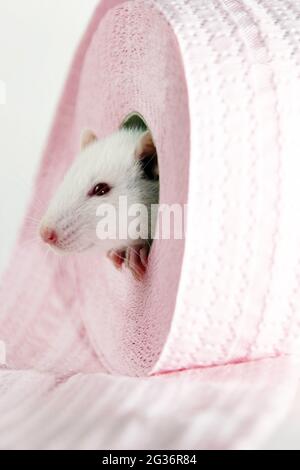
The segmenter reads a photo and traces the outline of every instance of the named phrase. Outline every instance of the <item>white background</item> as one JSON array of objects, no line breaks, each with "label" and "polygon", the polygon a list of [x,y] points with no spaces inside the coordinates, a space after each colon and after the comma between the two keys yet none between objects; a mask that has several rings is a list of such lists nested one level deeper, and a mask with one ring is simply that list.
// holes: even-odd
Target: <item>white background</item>
[{"label": "white background", "polygon": [[[49,128],[74,51],[98,0],[0,0],[0,79],[6,83],[7,103],[0,106],[0,276],[6,264],[27,204],[33,180]],[[294,408],[283,425],[270,440],[266,446],[272,448],[300,448],[300,392]]]},{"label": "white background", "polygon": [[0,276],[6,264],[27,204],[32,185],[32,181],[37,168],[61,90],[74,52],[98,0],[0,0],[0,81],[6,84],[6,105],[0,105]]}]

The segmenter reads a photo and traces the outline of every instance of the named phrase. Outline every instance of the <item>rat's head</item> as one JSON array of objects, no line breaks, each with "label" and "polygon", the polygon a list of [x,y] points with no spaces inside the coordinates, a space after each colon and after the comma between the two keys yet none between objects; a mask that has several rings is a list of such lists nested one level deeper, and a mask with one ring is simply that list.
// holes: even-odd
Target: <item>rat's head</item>
[{"label": "rat's head", "polygon": [[[149,130],[145,132],[135,129],[118,131],[102,140],[98,140],[93,132],[85,131],[82,136],[81,151],[74,163],[65,176],[63,182],[56,192],[40,224],[40,234],[44,242],[60,252],[76,252],[85,250],[96,245],[108,249],[132,243],[129,237],[121,242],[118,238],[102,240],[97,236],[97,226],[99,222],[99,208],[109,205],[114,208],[116,217],[112,216],[114,220],[106,219],[110,224],[129,216],[120,209],[120,197],[125,198],[128,208],[133,204],[143,204],[149,208],[151,204],[157,204],[159,187],[158,178],[157,157],[155,147]],[[149,223],[145,219],[146,215],[141,213],[141,224]]]}]

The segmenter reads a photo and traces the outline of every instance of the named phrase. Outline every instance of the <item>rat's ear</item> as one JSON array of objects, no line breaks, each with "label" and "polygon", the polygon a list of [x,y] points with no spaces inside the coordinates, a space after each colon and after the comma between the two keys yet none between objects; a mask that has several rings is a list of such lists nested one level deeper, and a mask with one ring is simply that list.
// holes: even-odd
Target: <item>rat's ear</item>
[{"label": "rat's ear", "polygon": [[156,148],[150,131],[145,131],[141,136],[141,137],[135,151],[135,155],[136,159],[140,161],[143,170],[145,175],[148,179],[157,180],[159,179],[158,162]]},{"label": "rat's ear", "polygon": [[89,130],[84,130],[81,135],[81,143],[80,141],[81,150],[85,149],[87,147],[94,142],[98,140],[97,137],[93,131]]}]

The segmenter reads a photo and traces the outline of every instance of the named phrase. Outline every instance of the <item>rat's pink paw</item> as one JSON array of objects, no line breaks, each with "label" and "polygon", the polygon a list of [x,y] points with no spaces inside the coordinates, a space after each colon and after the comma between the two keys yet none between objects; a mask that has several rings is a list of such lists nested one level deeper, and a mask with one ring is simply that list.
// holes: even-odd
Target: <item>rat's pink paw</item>
[{"label": "rat's pink paw", "polygon": [[145,273],[147,267],[148,261],[149,247],[143,244],[142,245],[138,245],[127,248],[126,259],[126,265],[130,270],[136,280],[140,281],[143,277]]},{"label": "rat's pink paw", "polygon": [[120,269],[125,261],[126,257],[126,249],[124,248],[125,249],[115,250],[111,250],[107,253],[107,257],[113,262],[114,266],[118,269]]},{"label": "rat's pink paw", "polygon": [[118,250],[110,250],[107,254],[107,256],[112,262],[117,269],[121,269],[121,268],[125,261],[126,267],[131,271],[135,279],[140,281],[143,277],[145,273],[147,267],[148,261],[149,247],[143,244],[139,245],[133,246],[127,248],[123,248]]}]

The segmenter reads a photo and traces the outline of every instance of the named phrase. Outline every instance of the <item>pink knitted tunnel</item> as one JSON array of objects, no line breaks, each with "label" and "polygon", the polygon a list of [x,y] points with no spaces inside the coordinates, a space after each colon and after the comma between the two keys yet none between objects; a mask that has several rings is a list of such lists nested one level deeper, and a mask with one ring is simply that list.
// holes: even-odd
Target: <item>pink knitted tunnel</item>
[{"label": "pink knitted tunnel", "polygon": [[[152,248],[148,273],[143,283],[136,283],[129,273],[116,271],[104,257],[86,253],[61,260],[53,254],[46,257],[43,246],[26,246],[19,241],[1,291],[1,337],[8,345],[8,361],[11,368],[33,368],[58,372],[102,370],[124,375],[143,375],[183,369],[241,362],[292,353],[299,346],[300,318],[299,302],[300,250],[299,120],[300,98],[299,2],[220,0],[206,2],[175,0],[135,1],[103,1],[96,12],[75,57],[57,114],[37,180],[30,215],[38,218],[41,214],[35,203],[37,197],[46,205],[79,149],[79,136],[83,128],[93,128],[100,138],[117,129],[127,115],[136,111],[143,116],[153,133],[157,145],[160,169],[161,203],[188,204],[186,240],[156,240]],[[31,232],[30,222],[26,222],[22,234]]]},{"label": "pink knitted tunnel", "polygon": [[[117,448],[252,448],[260,444],[285,415],[291,403],[299,377],[300,297],[300,187],[299,183],[300,49],[300,0],[131,0],[102,0],[76,53],[40,168],[27,218],[0,289],[0,342],[6,349],[7,367],[0,366],[0,448],[78,448],[82,449]],[[79,150],[80,131],[91,127],[100,138],[118,129],[126,117],[133,112],[142,114],[153,133],[158,150],[160,173],[160,203],[187,205],[186,240],[155,240],[151,252],[148,272],[142,283],[135,282],[129,272],[117,272],[103,255],[94,252],[60,258],[47,252],[42,244],[28,242],[35,229],[29,220],[39,218]]]}]

